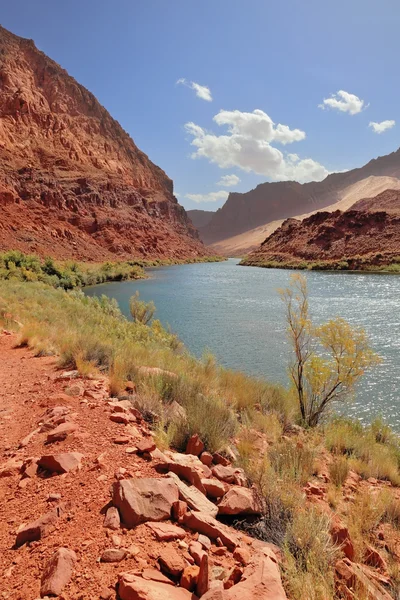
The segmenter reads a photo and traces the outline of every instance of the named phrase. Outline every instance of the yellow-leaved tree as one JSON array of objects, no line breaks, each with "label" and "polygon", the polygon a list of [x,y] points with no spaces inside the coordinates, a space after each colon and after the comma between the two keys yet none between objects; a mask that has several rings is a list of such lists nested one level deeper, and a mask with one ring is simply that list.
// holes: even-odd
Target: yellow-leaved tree
[{"label": "yellow-leaved tree", "polygon": [[320,326],[314,326],[310,318],[306,277],[300,274],[292,274],[289,287],[279,291],[286,308],[286,318],[288,326],[288,335],[293,351],[293,359],[289,368],[290,378],[299,402],[300,413],[303,424],[310,427],[316,426],[334,402],[348,401],[353,397],[356,384],[367,368],[379,364],[382,360],[372,349],[364,329],[352,326],[342,318],[333,319]]}]

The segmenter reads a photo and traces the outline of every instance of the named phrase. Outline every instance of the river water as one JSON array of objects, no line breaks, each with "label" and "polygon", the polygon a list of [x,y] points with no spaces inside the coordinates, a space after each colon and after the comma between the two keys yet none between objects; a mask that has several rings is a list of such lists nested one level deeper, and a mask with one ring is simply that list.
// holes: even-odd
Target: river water
[{"label": "river water", "polygon": [[[205,349],[209,349],[223,366],[286,384],[289,349],[285,331],[284,308],[277,289],[288,285],[290,271],[238,266],[235,258],[225,262],[172,266],[148,270],[150,278],[146,280],[110,283],[85,289],[89,296],[104,294],[117,300],[124,314],[129,315],[129,297],[139,290],[141,299],[155,301],[157,309],[156,317],[164,324],[168,324],[194,355],[201,356]],[[366,329],[373,347],[383,359],[382,364],[366,373],[358,387],[355,401],[347,412],[366,423],[379,414],[400,431],[400,275],[305,272],[309,290],[310,312],[316,324],[337,316]]]}]

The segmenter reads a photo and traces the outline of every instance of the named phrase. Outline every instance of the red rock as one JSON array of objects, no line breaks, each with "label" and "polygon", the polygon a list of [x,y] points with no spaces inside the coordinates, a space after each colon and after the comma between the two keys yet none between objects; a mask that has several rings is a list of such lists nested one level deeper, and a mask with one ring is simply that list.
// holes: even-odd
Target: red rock
[{"label": "red rock", "polygon": [[196,433],[189,438],[186,448],[186,453],[189,454],[193,455],[198,457],[203,452],[204,448],[204,444],[200,438]]},{"label": "red rock", "polygon": [[109,417],[111,421],[122,424],[127,425],[131,423],[135,423],[136,419],[133,415],[120,412],[115,412],[117,413],[112,413]]},{"label": "red rock", "polygon": [[220,481],[217,479],[202,479],[201,481],[203,485],[207,495],[213,498],[221,498],[227,492],[229,488],[225,483]]},{"label": "red rock", "polygon": [[137,442],[136,445],[138,454],[150,453],[154,451],[156,448],[156,444],[155,444],[153,439],[151,438],[143,438],[143,439]]},{"label": "red rock", "polygon": [[202,598],[202,600],[288,600],[281,582],[279,567],[270,558],[262,556],[257,556],[251,564],[244,569],[241,581],[229,589],[223,590],[219,588],[211,588]]},{"label": "red rock", "polygon": [[225,466],[229,466],[230,465],[230,461],[225,457],[219,453],[217,452],[213,454],[213,460],[214,464],[219,465]]},{"label": "red rock", "polygon": [[169,546],[161,550],[160,554],[158,559],[162,570],[166,572],[174,577],[177,577],[181,575],[186,565],[184,560],[180,554],[172,547]]},{"label": "red rock", "polygon": [[364,561],[367,565],[381,569],[386,572],[388,568],[386,561],[378,550],[372,546],[367,543],[364,554]]},{"label": "red rock", "polygon": [[21,469],[22,477],[24,478],[28,478],[26,477],[32,478],[36,476],[37,475],[38,467],[38,458],[32,458],[25,460]]},{"label": "red rock", "polygon": [[127,444],[131,442],[131,438],[127,436],[119,436],[115,438],[114,439],[114,444],[121,445]]},{"label": "red rock", "polygon": [[106,528],[112,530],[119,530],[120,526],[120,518],[118,509],[113,506],[108,508],[106,514],[105,519],[103,525]]},{"label": "red rock", "polygon": [[41,586],[40,593],[41,597],[50,596],[59,596],[64,588],[69,582],[72,576],[75,564],[77,558],[75,552],[66,548],[59,548],[53,555],[47,563],[41,579]]},{"label": "red rock", "polygon": [[74,432],[78,429],[77,425],[71,422],[67,422],[59,425],[53,430],[48,434],[46,442],[49,444],[52,443],[62,441],[66,439],[68,435]]},{"label": "red rock", "polygon": [[201,492],[194,486],[188,486],[175,475],[171,473],[171,477],[178,487],[180,499],[186,502],[189,507],[196,511],[209,514],[215,517],[218,513],[218,508]]},{"label": "red rock", "polygon": [[232,570],[231,570],[227,579],[224,584],[224,589],[229,589],[238,583],[242,579],[243,573],[243,569],[237,565],[235,565]]},{"label": "red rock", "polygon": [[211,540],[206,536],[202,534],[199,534],[198,538],[198,542],[207,550],[209,550],[211,547]]},{"label": "red rock", "polygon": [[211,454],[207,452],[203,452],[200,456],[200,461],[205,465],[209,467],[210,467],[213,461],[213,458]]},{"label": "red rock", "polygon": [[201,559],[199,572],[197,581],[196,590],[196,595],[200,598],[208,591],[209,587],[209,560],[208,556],[205,552]]},{"label": "red rock", "polygon": [[222,499],[218,507],[219,514],[234,515],[250,515],[261,514],[262,510],[261,504],[257,498],[253,489],[251,489],[240,487],[231,487]]},{"label": "red rock", "polygon": [[38,465],[45,470],[51,473],[58,473],[60,474],[69,472],[80,468],[82,459],[84,458],[84,455],[77,452],[71,452],[55,455],[46,455],[42,456],[39,460]]},{"label": "red rock", "polygon": [[210,469],[206,466],[196,457],[192,455],[186,455],[170,452],[166,452],[165,454],[169,463],[160,467],[163,468],[177,475],[200,490],[205,495],[205,490],[200,480],[205,477],[209,477],[211,473]]},{"label": "red rock", "polygon": [[239,547],[237,548],[236,548],[233,554],[233,558],[242,565],[245,566],[249,564],[251,557],[249,550],[247,548]]},{"label": "red rock", "polygon": [[0,467],[0,477],[7,477],[12,476],[19,473],[20,472],[23,465],[23,461],[16,457],[14,457],[9,460]]},{"label": "red rock", "polygon": [[188,506],[186,502],[181,500],[177,500],[179,501],[173,503],[172,510],[172,515],[173,519],[179,522],[179,523],[183,521],[184,518],[188,511]]},{"label": "red rock", "polygon": [[347,558],[354,561],[354,548],[348,529],[337,515],[334,515],[331,521],[330,532],[332,539],[335,544],[339,545]]},{"label": "red rock", "polygon": [[147,568],[143,570],[141,574],[144,579],[154,581],[171,585],[174,585],[174,582],[172,581],[158,570],[153,568]]},{"label": "red rock", "polygon": [[21,441],[18,447],[20,448],[18,449],[24,448],[26,447],[37,433],[39,433],[39,428],[37,428],[26,436]]},{"label": "red rock", "polygon": [[111,549],[107,549],[102,553],[101,558],[101,562],[110,563],[115,563],[120,562],[124,559],[126,555],[126,551],[122,549],[112,548]]},{"label": "red rock", "polygon": [[181,577],[180,584],[181,587],[191,592],[195,591],[199,574],[199,567],[195,565],[190,565],[192,566],[185,567]]},{"label": "red rock", "polygon": [[323,497],[325,493],[325,489],[321,486],[319,486],[310,482],[308,482],[304,489],[305,493],[309,496],[314,496]]},{"label": "red rock", "polygon": [[201,561],[203,557],[206,553],[202,546],[200,542],[196,541],[194,541],[189,544],[189,552],[192,557],[197,565],[200,566]]},{"label": "red rock", "polygon": [[162,479],[146,478],[127,479],[114,483],[113,492],[113,503],[119,510],[123,521],[126,526],[130,528],[147,521],[160,521],[169,519],[171,515],[172,504],[179,499],[179,494],[178,489],[174,481],[169,478]]},{"label": "red rock", "polygon": [[196,600],[196,597],[190,592],[182,588],[172,586],[169,584],[144,579],[131,573],[123,573],[119,575],[119,582],[118,593],[121,600]]},{"label": "red rock", "polygon": [[193,512],[187,514],[184,519],[185,526],[192,530],[205,535],[211,539],[215,539],[220,538],[227,547],[233,550],[239,545],[239,541],[235,532],[225,525],[219,522],[210,515],[199,512]]},{"label": "red rock", "polygon": [[364,571],[363,566],[352,562],[346,558],[337,562],[335,566],[339,589],[341,589],[341,585],[345,586],[345,591],[355,591],[360,592],[374,600],[392,600],[392,597],[378,581],[372,581]]},{"label": "red rock", "polygon": [[58,505],[56,508],[42,516],[38,519],[22,527],[18,530],[15,545],[19,547],[28,542],[37,541],[41,539],[47,535],[64,510],[64,505]]},{"label": "red rock", "polygon": [[212,474],[218,479],[227,483],[234,483],[235,479],[235,471],[232,467],[228,466],[224,466],[220,464],[217,465],[212,468]]},{"label": "red rock", "polygon": [[160,523],[147,522],[146,524],[154,533],[158,541],[169,541],[179,539],[184,539],[186,536],[186,532],[181,528],[171,524],[162,522]]}]

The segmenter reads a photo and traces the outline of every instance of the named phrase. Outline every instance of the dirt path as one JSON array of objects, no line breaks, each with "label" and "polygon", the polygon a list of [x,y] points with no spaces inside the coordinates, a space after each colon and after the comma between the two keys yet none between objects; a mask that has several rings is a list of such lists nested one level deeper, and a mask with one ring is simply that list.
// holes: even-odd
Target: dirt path
[{"label": "dirt path", "polygon": [[[115,444],[114,440],[126,432],[125,426],[110,421],[110,410],[105,401],[108,395],[104,381],[56,380],[60,374],[54,358],[36,358],[27,348],[15,348],[16,336],[0,334],[0,468],[12,458],[24,462],[27,458],[62,452],[81,452],[84,456],[81,470],[45,479],[37,476],[22,478],[16,469],[12,475],[0,477],[0,598],[16,600],[32,600],[39,597],[41,574],[46,561],[58,547],[65,546],[74,550],[78,555],[77,573],[62,598],[75,599],[116,598],[112,591],[120,565],[98,563],[98,559],[105,549],[121,544],[126,547],[134,542],[142,551],[140,555],[142,564],[155,561],[151,557],[153,541],[145,526],[138,527],[133,533],[123,529],[112,541],[103,527],[104,515],[101,511],[110,500],[110,487],[118,470],[123,467],[136,476],[158,476],[150,465],[136,455],[126,454],[127,446]],[[78,430],[63,441],[45,446],[47,432],[37,433],[24,448],[19,448],[21,441],[38,427],[46,410],[55,406],[70,406],[73,421],[78,425]],[[14,549],[16,533],[20,525],[33,521],[53,508],[58,503],[66,503],[66,509],[54,528],[43,540]],[[124,569],[137,568],[139,560],[132,558],[124,561]],[[81,392],[79,396],[66,395],[65,389],[72,386],[72,392]],[[48,500],[51,494],[60,494],[61,498],[56,502]],[[101,466],[97,464],[97,458],[101,455]]]}]

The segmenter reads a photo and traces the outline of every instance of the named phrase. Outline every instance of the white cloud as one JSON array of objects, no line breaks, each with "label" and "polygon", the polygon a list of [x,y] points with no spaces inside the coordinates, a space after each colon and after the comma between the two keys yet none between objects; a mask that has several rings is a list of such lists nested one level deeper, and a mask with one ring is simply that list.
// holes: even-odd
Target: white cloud
[{"label": "white cloud", "polygon": [[203,86],[195,82],[190,81],[190,82],[183,78],[181,78],[175,83],[179,84],[184,85],[189,88],[195,90],[196,96],[206,101],[211,102],[212,100],[212,95],[210,90],[207,86]]},{"label": "white cloud", "polygon": [[220,180],[217,184],[218,185],[224,187],[231,187],[235,186],[241,181],[239,177],[234,174],[230,174],[232,175],[226,175],[222,176]]},{"label": "white cloud", "polygon": [[223,168],[238,167],[247,172],[252,172],[269,177],[274,180],[295,180],[301,182],[324,179],[328,174],[327,168],[312,159],[301,159],[295,154],[284,155],[280,150],[271,144],[275,142],[283,145],[305,139],[305,132],[298,129],[291,129],[285,125],[275,125],[271,118],[261,110],[256,110],[251,113],[237,111],[229,111],[221,110],[214,118],[214,122],[221,126],[227,126],[228,132],[223,135],[217,135],[204,129],[192,122],[185,125],[186,130],[193,138],[190,144],[196,148],[195,152],[191,155],[193,159],[203,157]]},{"label": "white cloud", "polygon": [[210,202],[216,202],[222,200],[226,200],[229,194],[227,191],[221,191],[206,193],[208,194],[186,194],[185,197],[197,203]]},{"label": "white cloud", "polygon": [[371,122],[369,123],[369,127],[371,127],[375,133],[380,134],[384,132],[389,129],[393,128],[395,125],[395,121],[393,120],[385,120],[381,122]]},{"label": "white cloud", "polygon": [[335,109],[341,112],[347,112],[351,115],[357,114],[368,107],[370,105],[365,105],[365,102],[357,96],[342,90],[339,90],[336,94],[332,94],[330,98],[324,99],[322,104],[318,105],[319,108],[325,109],[326,107],[330,108]]}]

